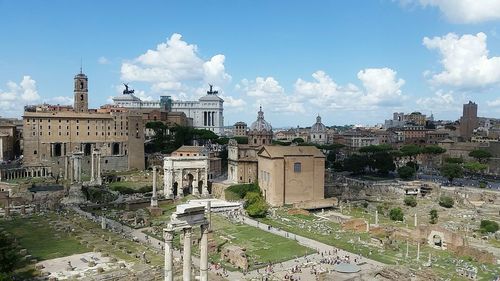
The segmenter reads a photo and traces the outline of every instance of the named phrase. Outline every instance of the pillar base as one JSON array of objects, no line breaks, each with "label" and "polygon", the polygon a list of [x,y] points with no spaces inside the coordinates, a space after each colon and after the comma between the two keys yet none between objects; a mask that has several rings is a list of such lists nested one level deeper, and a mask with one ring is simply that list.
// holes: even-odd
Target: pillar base
[{"label": "pillar base", "polygon": [[162,215],[163,211],[163,209],[159,207],[153,207],[151,206],[146,208],[149,210],[151,216],[153,217],[157,217]]}]

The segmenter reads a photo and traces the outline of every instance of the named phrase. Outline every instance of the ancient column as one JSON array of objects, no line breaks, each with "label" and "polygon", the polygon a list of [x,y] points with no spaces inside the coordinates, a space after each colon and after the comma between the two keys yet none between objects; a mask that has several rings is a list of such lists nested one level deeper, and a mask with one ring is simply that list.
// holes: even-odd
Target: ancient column
[{"label": "ancient column", "polygon": [[[184,189],[184,170],[182,169],[179,170],[180,174],[180,179],[178,183],[179,183],[178,186],[178,192],[177,192],[179,197],[183,197],[184,193],[183,195]],[[180,186],[180,190],[179,192],[179,188]]]},{"label": "ancient column", "polygon": [[211,218],[211,201],[209,200],[207,200],[206,205],[206,212],[208,215],[208,227],[210,231],[212,227],[211,221],[212,223]]},{"label": "ancient column", "polygon": [[370,231],[370,227],[369,220],[367,220],[365,221],[366,225],[366,232],[369,232]]},{"label": "ancient column", "polygon": [[417,227],[417,213],[415,213],[414,216],[414,226]]},{"label": "ancient column", "polygon": [[172,180],[174,176],[172,169],[164,168],[164,178],[163,176],[164,182],[164,194],[165,198],[172,198],[173,196],[173,184]]},{"label": "ancient column", "polygon": [[68,178],[68,165],[67,160],[68,162],[67,156],[64,156],[64,180],[67,180]]},{"label": "ancient column", "polygon": [[193,174],[192,190],[192,194],[194,195],[198,195],[200,194],[198,188],[199,175],[199,171],[197,168],[194,176]]},{"label": "ancient column", "polygon": [[192,238],[191,240],[192,229],[191,227],[187,227],[183,229],[184,235],[183,256],[183,281],[191,281],[191,248]]},{"label": "ancient column", "polygon": [[172,247],[173,241],[174,231],[168,228],[163,230],[164,234],[164,242],[165,252],[164,251],[165,258],[164,263],[165,271],[164,273],[165,279],[163,280],[168,281],[173,281],[173,245]]},{"label": "ancient column", "polygon": [[378,220],[378,210],[376,210],[375,213],[375,225],[378,225],[379,221]]},{"label": "ancient column", "polygon": [[104,216],[102,216],[101,219],[101,227],[102,229],[106,229],[106,220]]},{"label": "ancient column", "polygon": [[406,244],[406,258],[410,257],[409,256],[409,242],[407,239]]},{"label": "ancient column", "polygon": [[209,195],[208,188],[208,174],[209,160],[207,159],[206,167],[207,168],[203,169],[203,179],[202,194],[203,196],[207,196]]},{"label": "ancient column", "polygon": [[156,173],[157,167],[155,166],[153,166],[153,193],[151,199],[151,207],[158,207],[157,193],[156,182],[157,177]]},{"label": "ancient column", "polygon": [[94,170],[95,164],[94,166],[95,158],[95,151],[92,151],[91,156],[91,182],[95,182],[95,174]]},{"label": "ancient column", "polygon": [[416,260],[419,261],[420,257],[420,244],[421,243],[417,242],[417,256]]},{"label": "ancient column", "polygon": [[201,231],[200,252],[200,281],[208,281],[208,241],[209,225],[207,224],[202,224],[201,227]]}]

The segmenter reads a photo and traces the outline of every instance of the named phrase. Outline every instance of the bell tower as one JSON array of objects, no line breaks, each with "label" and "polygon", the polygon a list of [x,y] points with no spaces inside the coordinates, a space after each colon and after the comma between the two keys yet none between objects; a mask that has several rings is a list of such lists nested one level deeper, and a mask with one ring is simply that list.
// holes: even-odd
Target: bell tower
[{"label": "bell tower", "polygon": [[88,110],[88,79],[86,75],[82,73],[82,71],[80,68],[80,73],[75,76],[74,79],[74,108],[75,112],[87,112]]}]

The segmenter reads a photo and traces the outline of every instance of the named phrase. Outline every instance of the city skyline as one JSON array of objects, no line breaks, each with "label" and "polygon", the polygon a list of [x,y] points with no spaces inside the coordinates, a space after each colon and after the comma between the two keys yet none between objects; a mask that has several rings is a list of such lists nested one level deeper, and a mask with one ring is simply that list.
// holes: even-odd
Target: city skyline
[{"label": "city skyline", "polygon": [[[3,117],[21,117],[23,105],[46,102],[53,104],[73,104],[72,79],[83,62],[83,71],[89,76],[89,105],[96,108],[122,92],[123,82],[130,84],[142,99],[156,99],[161,95],[172,95],[175,99],[196,100],[207,91],[208,83],[214,84],[225,101],[225,126],[231,125],[238,121],[250,123],[255,120],[258,107],[262,105],[267,120],[275,127],[311,126],[319,113],[326,125],[361,124],[375,124],[391,118],[394,111],[432,113],[438,119],[458,120],[463,104],[471,100],[478,103],[478,116],[496,117],[500,116],[500,42],[495,25],[500,19],[500,6],[492,0],[480,7],[464,6],[467,1],[458,1],[452,6],[449,1],[403,1],[385,1],[337,3],[291,1],[285,7],[282,2],[202,2],[164,3],[153,1],[139,9],[134,2],[109,2],[75,8],[62,0],[45,3],[26,1],[19,3],[0,1],[0,8],[10,12],[0,20],[0,34],[7,39],[0,47],[0,113]],[[198,24],[202,18],[207,24]]]}]

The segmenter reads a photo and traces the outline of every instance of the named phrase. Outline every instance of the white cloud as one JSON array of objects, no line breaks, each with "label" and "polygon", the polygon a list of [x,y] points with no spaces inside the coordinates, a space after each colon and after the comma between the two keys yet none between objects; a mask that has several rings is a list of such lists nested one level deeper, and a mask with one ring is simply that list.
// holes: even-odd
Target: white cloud
[{"label": "white cloud", "polygon": [[253,100],[255,107],[262,105],[265,109],[266,112],[273,112],[289,114],[298,113],[305,113],[306,111],[302,103],[294,96],[285,94],[285,90],[274,77],[258,77],[254,80],[250,80],[244,79],[235,87],[244,91],[245,95]]},{"label": "white cloud", "polygon": [[487,105],[491,107],[500,107],[500,98],[498,98],[498,99],[490,101],[487,101]]},{"label": "white cloud", "polygon": [[442,111],[447,110],[460,110],[460,105],[458,101],[456,101],[453,95],[453,92],[444,92],[441,90],[435,93],[434,96],[430,97],[420,98],[416,100],[416,104],[421,106],[428,110]]},{"label": "white cloud", "polygon": [[11,81],[7,82],[7,88],[6,92],[0,89],[0,109],[7,114],[20,114],[22,111],[24,106],[31,103],[38,101],[40,97],[37,90],[36,81],[31,78],[32,77],[25,75],[19,84]]},{"label": "white cloud", "polygon": [[401,101],[402,95],[401,88],[405,83],[404,79],[397,78],[397,72],[389,68],[370,68],[359,71],[357,77],[362,83],[365,89],[365,94],[362,98],[362,103],[369,105],[398,105]]},{"label": "white cloud", "polygon": [[500,82],[500,57],[488,57],[489,53],[486,42],[487,36],[481,32],[475,35],[466,34],[460,37],[454,33],[450,33],[445,36],[431,38],[425,37],[422,44],[431,50],[436,49],[440,52],[441,60],[444,70],[440,73],[432,75],[431,82],[439,84],[465,88],[479,88],[489,86]]},{"label": "white cloud", "polygon": [[296,94],[305,102],[309,102],[314,107],[336,109],[346,109],[363,110],[373,108],[380,106],[394,106],[399,105],[404,98],[401,88],[405,83],[403,79],[397,79],[397,74],[394,70],[387,68],[370,68],[359,71],[357,76],[365,89],[361,89],[349,82],[346,86],[339,86],[332,78],[322,71],[318,71],[312,74],[314,81],[310,82],[300,78],[296,81],[294,86]]},{"label": "white cloud", "polygon": [[180,34],[175,33],[165,42],[157,45],[156,49],[147,51],[143,54],[132,60],[123,63],[121,69],[121,79],[125,81],[146,82],[152,84],[151,90],[155,92],[185,90],[192,91],[203,84],[212,83],[222,87],[231,80],[231,76],[225,71],[225,56],[221,54],[217,54],[206,61],[199,56],[198,49],[196,45],[185,42]]},{"label": "white cloud", "polygon": [[219,95],[224,101],[224,108],[235,109],[242,109],[248,104],[243,99],[239,98],[235,98],[230,96],[220,95]]},{"label": "white cloud", "polygon": [[109,64],[110,62],[106,57],[102,56],[98,58],[98,63],[101,64]]},{"label": "white cloud", "polygon": [[74,101],[75,100],[71,97],[63,96],[57,96],[52,98],[51,98],[46,101],[46,102],[50,104],[67,105],[73,105]]},{"label": "white cloud", "polygon": [[[475,23],[493,20],[500,20],[500,0],[418,0],[419,4],[425,7],[429,6],[439,8],[441,11],[450,21],[458,23]],[[403,2],[409,2],[409,0],[403,0]]]}]

